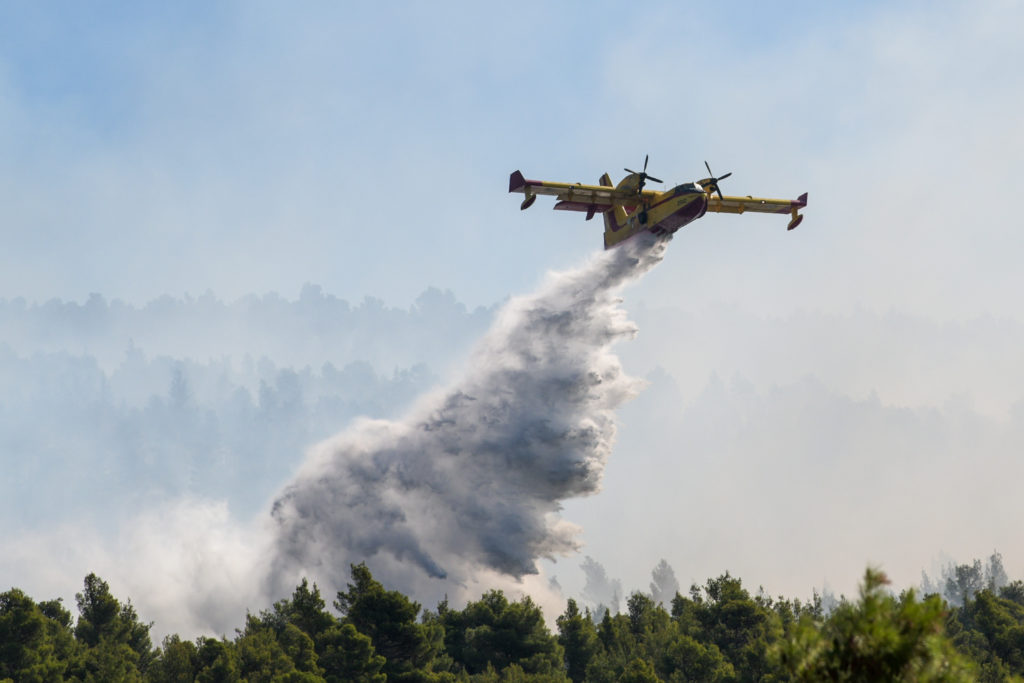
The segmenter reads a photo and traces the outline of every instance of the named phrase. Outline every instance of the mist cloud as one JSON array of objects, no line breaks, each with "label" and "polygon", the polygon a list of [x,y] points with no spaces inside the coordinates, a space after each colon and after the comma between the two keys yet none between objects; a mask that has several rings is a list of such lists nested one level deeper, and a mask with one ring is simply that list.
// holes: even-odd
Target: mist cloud
[{"label": "mist cloud", "polygon": [[537,572],[536,560],[576,551],[578,528],[557,518],[562,499],[596,493],[615,435],[613,409],[635,394],[639,383],[625,374],[610,345],[635,333],[616,297],[619,288],[660,261],[665,245],[647,240],[603,254],[578,270],[552,275],[536,294],[509,301],[469,362],[461,382],[424,400],[402,421],[365,421],[316,447],[295,480],[272,506],[277,526],[276,555],[270,582],[286,588],[300,575],[313,574],[340,585],[348,575],[348,563],[366,560],[375,572],[406,588],[427,578],[462,586],[480,569],[519,578]]}]

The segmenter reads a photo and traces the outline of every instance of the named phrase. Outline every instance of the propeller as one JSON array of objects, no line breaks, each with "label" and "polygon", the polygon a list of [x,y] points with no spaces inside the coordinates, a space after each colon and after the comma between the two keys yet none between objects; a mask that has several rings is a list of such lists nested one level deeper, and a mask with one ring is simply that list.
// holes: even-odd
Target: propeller
[{"label": "propeller", "polygon": [[710,177],[709,179],[720,199],[720,200],[724,199],[718,184],[720,180],[727,178],[732,175],[731,171],[719,177],[715,177],[707,161],[705,161],[705,165],[708,171]]},{"label": "propeller", "polygon": [[638,194],[642,189],[647,179],[661,184],[663,181],[647,174],[646,171],[649,159],[649,155],[645,155],[645,161],[642,172],[638,172],[625,168],[624,170],[629,173],[637,175],[640,177],[638,187]]}]

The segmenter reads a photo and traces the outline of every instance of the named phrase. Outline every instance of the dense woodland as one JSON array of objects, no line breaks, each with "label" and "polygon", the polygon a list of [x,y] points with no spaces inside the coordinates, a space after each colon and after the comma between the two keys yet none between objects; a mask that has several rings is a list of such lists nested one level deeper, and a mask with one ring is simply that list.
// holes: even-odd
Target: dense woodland
[{"label": "dense woodland", "polygon": [[728,573],[672,597],[668,604],[656,600],[660,574],[655,570],[651,594],[632,592],[622,612],[600,607],[593,612],[570,599],[551,633],[540,608],[528,597],[512,601],[500,591],[491,591],[458,610],[444,601],[431,611],[375,580],[365,564],[351,566],[351,582],[328,606],[318,587],[303,580],[290,597],[257,614],[249,614],[232,637],[185,639],[173,634],[154,647],[148,625],[128,600],[118,600],[100,577],[90,573],[77,597],[77,618],[58,600],[37,602],[16,588],[0,594],[0,681],[488,681],[556,681],[637,682],[674,681],[963,680],[1002,681],[1024,676],[1024,581],[1007,582],[998,553],[988,561],[948,567],[940,581],[941,593],[889,590],[884,573],[868,568],[857,598],[838,600],[829,610],[818,595],[806,602],[752,593]]}]

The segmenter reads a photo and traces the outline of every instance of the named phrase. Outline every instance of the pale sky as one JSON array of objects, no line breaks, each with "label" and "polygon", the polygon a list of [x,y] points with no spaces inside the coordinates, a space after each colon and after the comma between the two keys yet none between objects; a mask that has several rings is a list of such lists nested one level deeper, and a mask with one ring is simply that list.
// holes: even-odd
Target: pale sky
[{"label": "pale sky", "polygon": [[[1024,229],[1016,211],[1018,184],[1024,178],[1024,2],[622,3],[8,3],[0,6],[0,298],[85,300],[91,291],[141,304],[160,295],[212,292],[229,301],[247,293],[277,291],[290,299],[308,282],[357,301],[367,294],[406,307],[430,285],[451,291],[469,307],[530,291],[550,269],[571,268],[601,246],[601,221],[552,210],[542,197],[528,212],[507,192],[508,175],[592,184],[606,170],[616,179],[651,155],[649,171],[671,184],[703,177],[705,159],[717,173],[733,172],[722,188],[729,194],[792,198],[809,191],[805,222],[791,234],[783,216],[711,216],[682,229],[663,263],[625,294],[641,338],[621,350],[627,370],[643,376],[661,367],[676,385],[678,405],[664,416],[674,438],[717,374],[727,388],[736,376],[752,383],[753,405],[770,406],[774,390],[795,406],[835,399],[839,423],[856,411],[867,444],[831,473],[845,480],[815,480],[805,469],[789,479],[747,470],[776,487],[777,500],[795,500],[810,488],[847,486],[850,475],[885,466],[862,454],[933,448],[944,428],[966,444],[927,470],[945,501],[970,472],[972,496],[985,500],[986,518],[1002,520],[996,529],[937,521],[887,488],[832,497],[815,493],[803,515],[825,524],[877,515],[882,519],[923,519],[901,531],[918,539],[847,533],[850,544],[788,545],[800,514],[780,512],[774,532],[764,518],[771,506],[744,507],[755,481],[741,485],[742,501],[684,481],[652,499],[637,492],[645,479],[627,467],[627,453],[615,453],[605,478],[607,493],[569,506],[594,554],[630,587],[644,587],[648,570],[667,555],[684,583],[726,570],[772,589],[807,596],[811,583],[845,572],[833,584],[847,591],[868,561],[900,567],[907,583],[941,551],[963,562],[999,548],[1012,578],[1024,577],[1019,545],[1020,504],[1003,476],[958,460],[985,450],[988,440],[951,423],[966,414],[984,421],[981,433],[998,433],[995,461],[1015,467],[1024,435],[1022,326]],[[793,416],[792,430],[758,442],[774,458],[809,445],[792,441],[794,432],[849,439],[848,423],[831,430],[810,408]],[[650,508],[651,517],[685,519],[701,537],[673,534],[652,526],[649,539],[615,527],[615,505]],[[713,447],[734,459],[701,461],[702,477],[744,479],[739,464],[750,467],[757,455],[738,428]],[[736,549],[734,523],[751,535],[739,538],[763,556],[777,547],[816,563],[800,575],[775,557],[763,565]],[[609,557],[638,539],[673,543],[631,569]],[[659,434],[623,428],[622,444],[651,444]],[[929,432],[914,421],[930,409],[942,427]],[[921,471],[905,461],[889,473],[912,478]],[[909,421],[905,430],[886,421],[890,409]],[[985,493],[988,478],[999,478],[998,491]]]},{"label": "pale sky", "polygon": [[0,297],[84,299],[91,290],[132,301],[210,289],[225,299],[272,289],[292,297],[306,281],[353,300],[369,294],[405,306],[428,285],[450,288],[471,305],[491,303],[534,284],[547,268],[569,266],[601,243],[601,226],[539,205],[524,214],[507,191],[507,175],[518,167],[529,177],[593,182],[606,170],[616,178],[651,154],[651,172],[672,183],[701,177],[705,158],[719,174],[730,170],[729,193],[789,197],[810,191],[806,228],[788,235],[771,216],[710,217],[677,237],[675,262],[644,283],[641,296],[655,305],[717,298],[764,311],[907,307],[941,316],[1014,315],[1022,276],[1015,257],[1024,241],[1010,206],[1022,170],[1020,3],[864,3],[842,11],[820,3],[723,3],[713,11],[689,11],[675,3],[644,3],[623,14],[615,4],[485,6],[470,2],[390,6],[313,3],[285,7],[275,3],[180,3],[158,7],[117,3],[9,4],[0,11]]}]

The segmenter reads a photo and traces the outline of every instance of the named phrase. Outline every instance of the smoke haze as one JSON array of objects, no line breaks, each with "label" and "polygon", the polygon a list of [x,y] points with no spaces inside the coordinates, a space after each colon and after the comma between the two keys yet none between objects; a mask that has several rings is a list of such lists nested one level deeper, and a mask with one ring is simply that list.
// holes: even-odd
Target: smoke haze
[{"label": "smoke haze", "polygon": [[[649,585],[648,569],[664,556],[684,586],[728,571],[778,594],[805,596],[824,581],[849,594],[866,562],[881,564],[900,586],[914,585],[937,556],[963,562],[1001,550],[1010,576],[1021,575],[1015,522],[1023,511],[1016,490],[1024,432],[1020,323],[985,318],[950,324],[910,314],[797,315],[769,318],[728,306],[693,307],[698,291],[659,289],[658,309],[636,300],[666,269],[654,269],[631,293],[630,311],[643,334],[615,349],[626,375],[608,347],[634,332],[615,299],[618,288],[661,256],[654,250],[635,264],[605,253],[581,269],[552,277],[536,294],[509,302],[499,315],[464,310],[450,294],[425,294],[409,311],[349,305],[309,288],[295,303],[263,296],[234,320],[249,335],[283,333],[239,349],[195,316],[199,300],[171,307],[206,347],[157,356],[143,331],[163,325],[155,307],[137,310],[108,305],[0,305],[7,347],[0,350],[0,453],[8,475],[0,481],[0,578],[37,596],[63,595],[69,603],[84,574],[95,570],[163,633],[228,632],[250,610],[286,595],[305,572],[329,593],[347,580],[348,562],[367,561],[376,576],[428,605],[445,594],[459,601],[491,588],[529,594],[554,616],[565,604],[547,580],[554,572],[566,594],[615,609],[631,590]],[[408,363],[430,361],[402,369],[362,360],[401,334]],[[537,562],[582,543],[593,561]],[[638,387],[626,374],[648,379],[648,388],[617,411],[617,433],[610,412]],[[306,361],[294,341],[297,328],[318,336]],[[439,391],[435,369],[458,366],[461,378]],[[289,345],[309,368],[279,360],[273,349]],[[672,269],[692,255],[676,236]],[[344,429],[313,449],[303,466],[304,448]],[[902,481],[930,494],[907,496]],[[613,432],[617,456],[604,463]],[[86,355],[74,352],[77,339],[87,339]],[[424,332],[433,349],[415,348]],[[475,355],[458,354],[477,339]],[[44,331],[67,329],[64,341]],[[587,497],[604,477],[602,495]]]},{"label": "smoke haze", "polygon": [[[157,632],[225,632],[249,609],[286,595],[303,576],[315,579],[328,591],[345,586],[351,563],[366,562],[381,580],[429,604],[447,594],[458,601],[490,588],[527,591],[552,614],[558,613],[561,596],[538,572],[537,560],[570,554],[579,548],[579,527],[558,517],[563,500],[597,492],[616,433],[613,410],[636,393],[641,383],[625,374],[611,346],[637,332],[620,306],[619,289],[661,261],[666,244],[641,238],[626,247],[600,254],[577,270],[552,274],[534,295],[512,299],[500,311],[454,383],[426,394],[399,420],[361,418],[344,431],[312,448],[289,485],[280,491],[282,466],[262,470],[262,478],[278,471],[278,494],[270,512],[241,523],[227,501],[195,494],[188,484],[166,492],[171,496],[134,495],[135,507],[122,508],[118,518],[96,526],[84,520],[52,519],[47,531],[11,536],[0,564],[2,573],[17,576],[44,565],[33,581],[36,590],[68,590],[88,571],[95,571],[133,599],[141,613],[157,619]],[[188,480],[211,478],[209,449],[218,447],[203,434],[241,431],[197,403],[209,382],[188,382],[211,373],[200,365],[167,361],[172,383],[167,400],[151,400],[140,417],[156,411],[173,431],[193,434],[200,440],[153,452],[140,463],[136,441],[125,445],[125,461],[94,462],[101,468],[86,487],[100,495],[110,476],[125,477],[124,468],[136,468],[132,486],[152,486],[142,469],[152,459],[150,477],[178,472]],[[286,432],[287,439],[256,435],[287,464],[297,439],[312,432],[293,419],[311,408],[307,396],[327,391],[328,367],[319,377],[281,370],[272,386],[260,381],[260,408],[249,417],[266,429]],[[351,393],[381,381],[369,370],[333,388]],[[109,383],[100,369],[89,363],[88,383],[102,399]],[[224,471],[246,472],[246,462],[223,462]],[[143,424],[125,419],[116,432],[133,432]],[[238,388],[227,382],[228,404],[237,403]],[[61,548],[62,562],[44,562],[54,547]],[[31,374],[12,356],[11,368]],[[229,439],[218,448],[244,449]],[[136,357],[137,369],[151,366]]]}]

